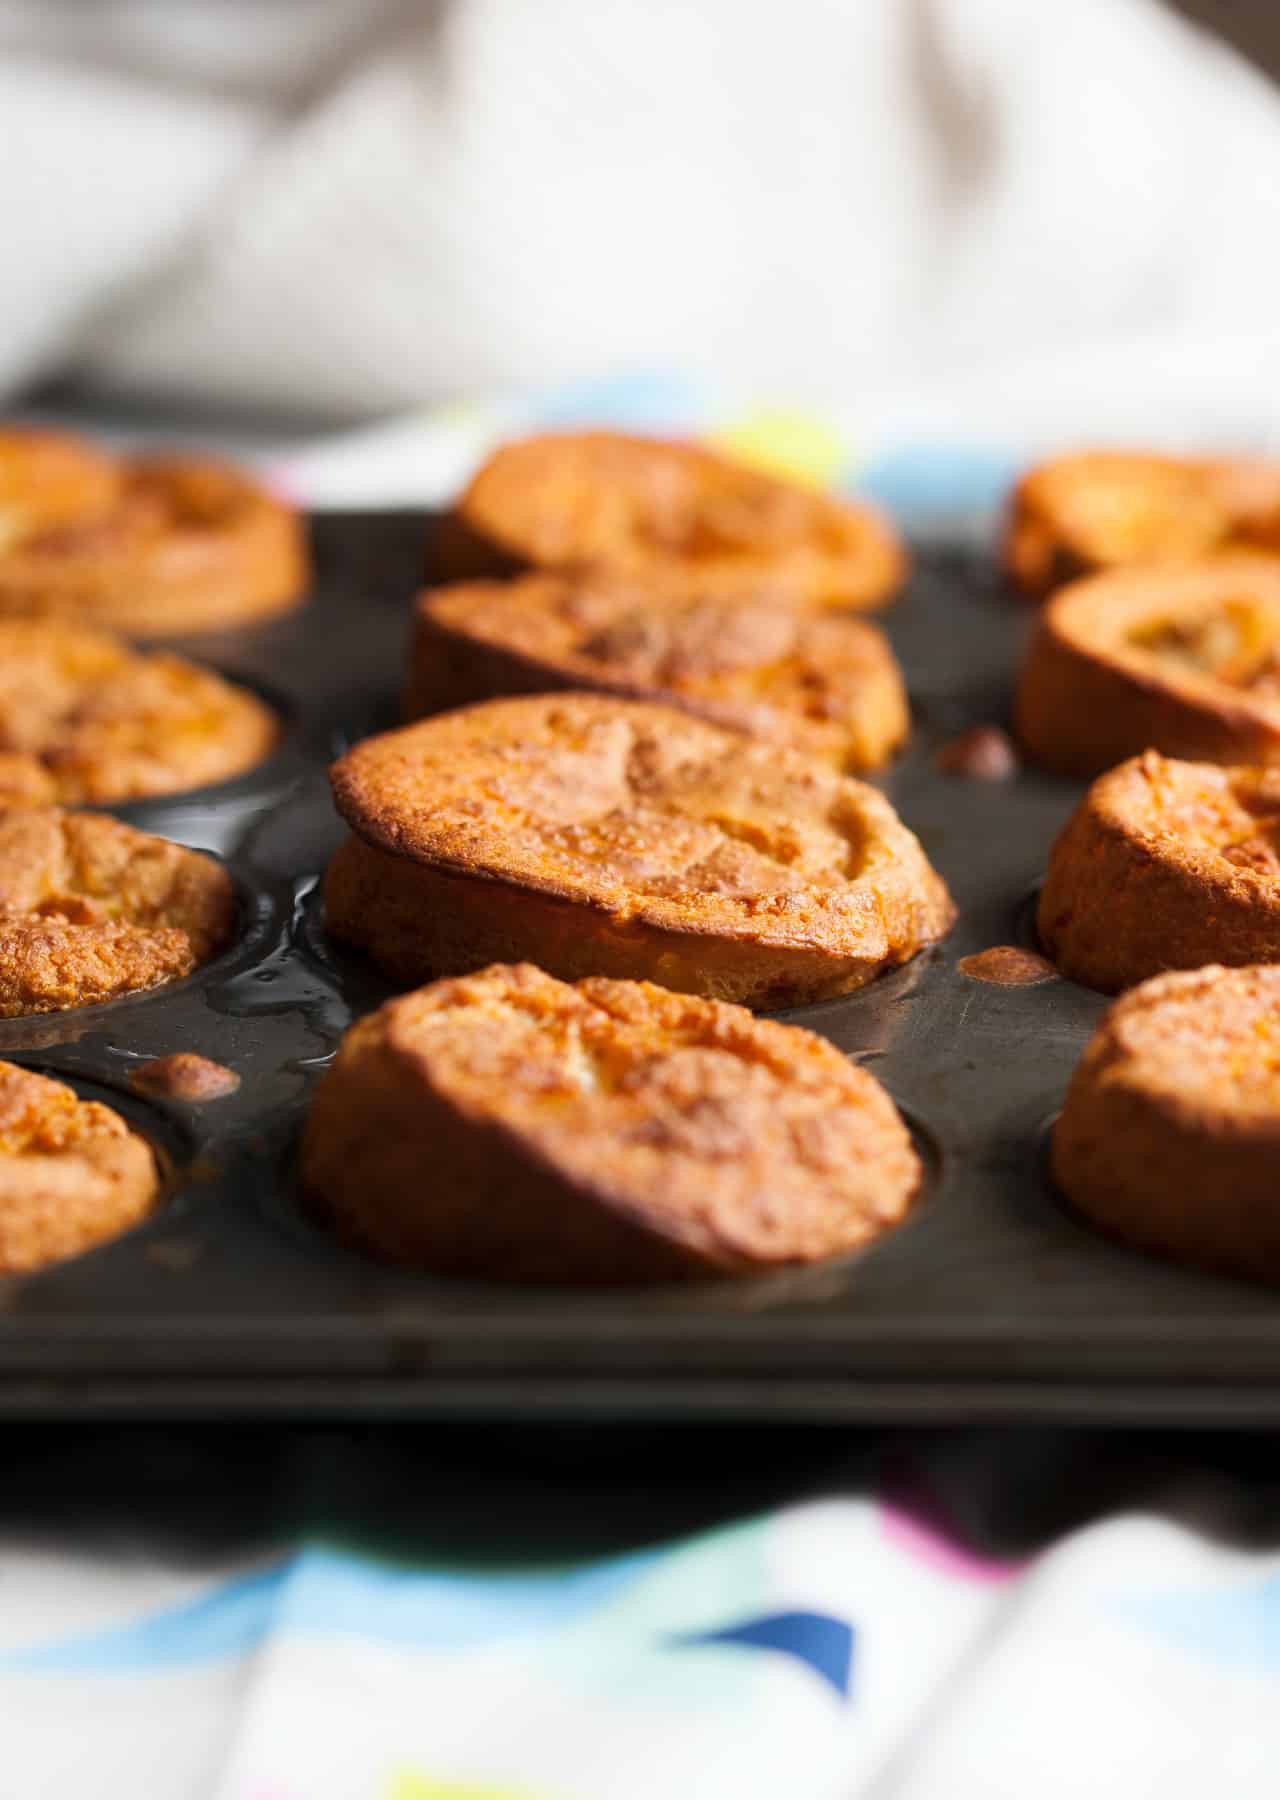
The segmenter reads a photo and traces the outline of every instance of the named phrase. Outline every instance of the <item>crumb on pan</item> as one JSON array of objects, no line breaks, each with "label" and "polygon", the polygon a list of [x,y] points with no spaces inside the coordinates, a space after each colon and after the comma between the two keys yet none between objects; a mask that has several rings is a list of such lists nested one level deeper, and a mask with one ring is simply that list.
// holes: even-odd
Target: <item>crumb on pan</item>
[{"label": "crumb on pan", "polygon": [[972,728],[941,747],[933,758],[938,772],[977,780],[999,782],[1010,780],[1020,771],[1020,760],[1013,742],[1002,728],[991,725],[981,725]]},{"label": "crumb on pan", "polygon": [[147,1061],[135,1067],[130,1076],[130,1085],[138,1091],[191,1104],[202,1104],[224,1098],[237,1091],[240,1085],[240,1077],[235,1071],[198,1053],[178,1052]]},{"label": "crumb on pan", "polygon": [[1001,945],[961,958],[957,965],[959,972],[972,979],[999,986],[1018,986],[1035,985],[1057,979],[1059,972],[1052,963],[1037,953],[1014,945]]}]

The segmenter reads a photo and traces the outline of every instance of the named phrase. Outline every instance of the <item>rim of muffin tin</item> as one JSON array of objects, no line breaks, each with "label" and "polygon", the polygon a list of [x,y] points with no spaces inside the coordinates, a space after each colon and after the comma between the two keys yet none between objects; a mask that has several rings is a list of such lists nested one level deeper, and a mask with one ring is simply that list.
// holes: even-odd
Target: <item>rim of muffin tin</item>
[{"label": "rim of muffin tin", "polygon": [[223,950],[183,977],[99,1001],[62,1009],[0,1018],[0,1058],[21,1060],[87,1035],[101,1021],[104,1026],[125,1014],[222,981],[265,961],[286,939],[292,911],[292,892],[287,883],[273,880],[246,860],[204,849],[190,852],[206,857],[226,870],[234,886],[236,917],[232,939]]}]

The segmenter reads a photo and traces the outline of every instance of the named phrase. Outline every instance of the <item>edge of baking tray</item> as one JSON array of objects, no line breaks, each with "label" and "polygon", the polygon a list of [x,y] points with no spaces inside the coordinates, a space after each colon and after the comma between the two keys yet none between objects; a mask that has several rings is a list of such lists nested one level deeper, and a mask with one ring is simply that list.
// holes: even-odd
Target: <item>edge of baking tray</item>
[{"label": "edge of baking tray", "polygon": [[829,1382],[641,1380],[633,1382],[587,1379],[578,1374],[527,1381],[515,1393],[509,1380],[425,1382],[407,1378],[164,1378],[7,1378],[0,1386],[0,1418],[11,1421],[57,1418],[63,1421],[313,1419],[480,1421],[497,1425],[544,1421],[641,1424],[876,1425],[975,1426],[984,1424],[1141,1427],[1275,1428],[1280,1422],[1280,1382],[1178,1385],[1126,1382],[1109,1384],[919,1381]]}]

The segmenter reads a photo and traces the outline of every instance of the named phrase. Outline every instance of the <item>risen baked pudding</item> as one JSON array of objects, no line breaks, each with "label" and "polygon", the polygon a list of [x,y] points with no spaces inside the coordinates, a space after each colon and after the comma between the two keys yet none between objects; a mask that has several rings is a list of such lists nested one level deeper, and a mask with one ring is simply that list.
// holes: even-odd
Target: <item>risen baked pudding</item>
[{"label": "risen baked pudding", "polygon": [[301,1179],[309,1199],[343,1237],[394,1261],[447,1274],[497,1280],[620,1283],[747,1275],[800,1265],[863,1247],[903,1219],[921,1183],[921,1166],[902,1120],[882,1087],[827,1041],[799,1028],[755,1019],[743,1009],[634,982],[591,978],[571,987],[526,964],[445,980],[391,1002],[353,1026],[317,1090],[302,1142]]},{"label": "risen baked pudding", "polygon": [[81,1100],[71,1087],[7,1062],[0,1062],[0,1274],[27,1273],[87,1250],[137,1225],[155,1209],[160,1193],[159,1173],[150,1146],[112,1109],[97,1102]]},{"label": "risen baked pudding", "polygon": [[694,585],[706,598],[760,584],[803,605],[870,608],[887,602],[906,579],[906,557],[891,527],[871,505],[837,498],[747,466],[701,445],[601,432],[534,436],[503,445],[475,474],[437,535],[432,559],[438,576],[463,578],[528,570],[603,569],[656,584]]},{"label": "risen baked pudding", "polygon": [[1117,566],[1199,556],[1224,549],[1253,546],[1280,550],[1280,463],[1251,459],[1190,458],[1109,450],[1069,454],[1046,461],[1025,474],[1014,490],[1004,542],[1005,566],[1022,587],[1035,597],[1081,575]]},{"label": "risen baked pudding", "polygon": [[882,793],[809,757],[741,737],[669,708],[573,693],[496,701],[450,713],[359,743],[330,770],[335,803],[354,833],[330,864],[323,886],[330,930],[405,983],[479,967],[498,958],[533,960],[567,980],[594,973],[647,978],[677,990],[774,1007],[851,991],[943,935],[955,916],[946,887]]},{"label": "risen baked pudding", "polygon": [[274,713],[256,696],[209,669],[169,653],[135,651],[118,638],[88,629],[28,620],[0,620],[0,805],[48,802],[107,804],[194,788],[240,775],[263,761],[275,749],[280,729]]},{"label": "risen baked pudding", "polygon": [[45,532],[77,525],[90,525],[104,518],[118,501],[121,487],[120,469],[114,460],[71,434],[27,427],[0,427],[0,557]]},{"label": "risen baked pudding", "polygon": [[1054,596],[1042,611],[1022,669],[1016,698],[1015,725],[1023,745],[1039,763],[1068,775],[1092,775],[1149,747],[1177,757],[1239,764],[1280,762],[1280,558],[1240,552],[1182,564],[1120,570],[1075,583]]},{"label": "risen baked pudding", "polygon": [[1150,979],[1123,996],[1106,1012],[1073,1077],[1051,1141],[1055,1181],[1077,1210],[1099,1226],[1137,1245],[1223,1270],[1271,1281],[1280,1279],[1280,1192],[1275,1177],[1280,1144],[1280,966],[1226,968],[1211,966]]},{"label": "risen baked pudding", "polygon": [[137,830],[108,816],[46,808],[0,812],[0,1017],[55,1012],[154,987],[189,974],[229,943],[235,924],[235,891],[226,870],[207,856]]},{"label": "risen baked pudding", "polygon": [[[175,636],[248,624],[277,615],[302,602],[310,571],[302,523],[294,510],[244,473],[220,462],[194,457],[152,456],[118,463],[109,505],[62,515],[29,513],[21,531],[0,536],[0,614],[105,626],[136,636]],[[0,468],[0,528],[4,520],[3,472]]]},{"label": "risen baked pudding", "polygon": [[499,696],[583,688],[671,704],[732,729],[814,754],[850,771],[881,767],[904,742],[911,724],[902,675],[884,633],[863,621],[833,614],[812,615],[767,594],[718,599],[664,595],[622,578],[599,574],[531,576],[506,582],[463,583],[429,591],[418,599],[405,708],[408,718]]},{"label": "risen baked pudding", "polygon": [[1108,772],[1093,784],[1054,845],[1038,907],[1039,940],[1063,973],[1102,991],[1114,992],[1163,971],[1219,963],[1235,965],[1280,960],[1280,769],[1230,767],[1174,761],[1150,751]]}]

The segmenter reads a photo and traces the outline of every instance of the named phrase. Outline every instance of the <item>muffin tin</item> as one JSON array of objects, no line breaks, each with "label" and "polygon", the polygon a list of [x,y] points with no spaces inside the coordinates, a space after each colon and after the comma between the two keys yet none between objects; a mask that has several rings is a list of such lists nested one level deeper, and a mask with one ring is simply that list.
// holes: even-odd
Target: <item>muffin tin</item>
[{"label": "muffin tin", "polygon": [[[214,789],[117,809],[136,825],[224,855],[240,889],[241,931],[232,949],[177,985],[72,1013],[0,1023],[0,1052],[115,1106],[157,1144],[168,1177],[166,1203],[146,1225],[106,1247],[29,1277],[0,1279],[0,1414],[42,1416],[345,1414],[846,1420],[1274,1421],[1280,1417],[1280,1306],[1267,1290],[1178,1269],[1108,1242],[1068,1214],[1045,1179],[1045,1132],[1105,999],[1063,980],[1003,988],[966,977],[960,959],[998,944],[1031,945],[1035,883],[1081,785],[1025,771],[1005,783],[938,774],[937,749],[970,726],[1004,720],[1031,610],[1008,595],[990,557],[965,548],[921,547],[908,593],[882,617],[906,670],[917,725],[909,749],[881,782],[952,888],[961,918],[943,945],[857,994],[781,1015],[826,1035],[877,1073],[908,1116],[929,1168],[926,1195],[905,1226],[864,1254],[804,1271],[712,1286],[608,1293],[517,1290],[443,1281],[380,1265],[329,1240],[297,1207],[292,1154],[310,1090],[351,1019],[390,991],[370,966],[326,941],[316,877],[344,833],[330,806],[324,764],[349,741],[396,722],[412,595],[420,580],[428,520],[421,514],[350,514],[316,520],[317,591],[307,610],[258,628],[180,646],[273,698],[290,725],[279,753],[258,772]],[[240,1090],[203,1108],[136,1097],[128,1086],[133,1065],[184,1048],[235,1067]]]}]

